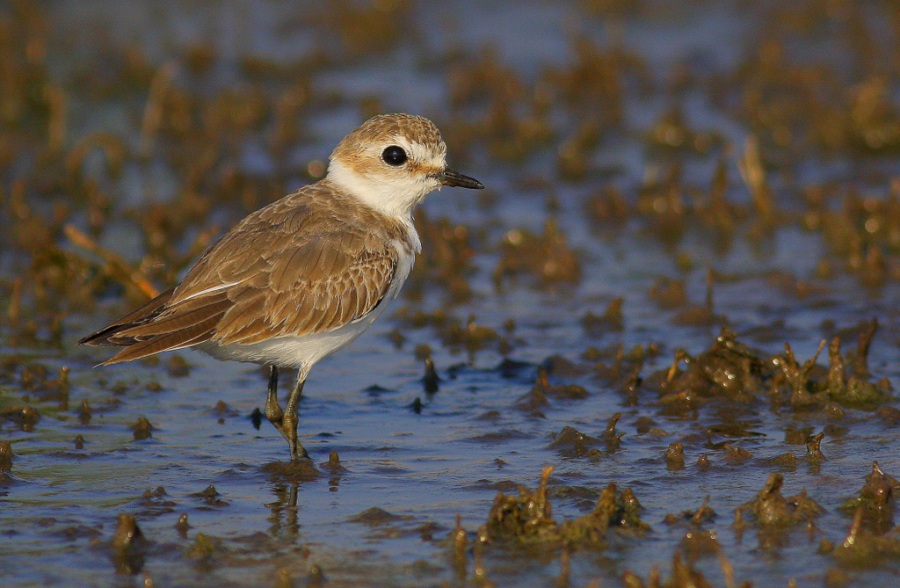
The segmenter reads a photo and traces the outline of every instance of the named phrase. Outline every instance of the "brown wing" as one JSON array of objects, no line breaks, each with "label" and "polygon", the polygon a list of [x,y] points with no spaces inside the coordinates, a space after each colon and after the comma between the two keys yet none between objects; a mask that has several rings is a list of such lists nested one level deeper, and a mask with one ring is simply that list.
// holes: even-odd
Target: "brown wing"
[{"label": "brown wing", "polygon": [[165,305],[152,315],[145,315],[130,323],[122,319],[97,334],[106,333],[102,338],[94,335],[82,340],[83,344],[124,346],[124,349],[102,364],[107,365],[137,359],[163,351],[182,348],[200,343],[209,339],[215,331],[215,326],[225,308],[230,304],[223,296],[196,301],[192,304],[184,304],[171,307]]},{"label": "brown wing", "polygon": [[79,340],[78,344],[102,346],[130,345],[136,341],[125,338],[119,334],[122,329],[152,321],[164,308],[176,288],[173,287],[160,294],[139,308],[100,330]]},{"label": "brown wing", "polygon": [[250,344],[275,336],[289,335],[300,336],[333,330],[364,316],[375,307],[388,290],[396,268],[396,249],[381,243],[373,243],[370,235],[348,233],[313,239],[296,248],[283,249],[261,261],[253,273],[253,279],[229,290],[232,305],[223,315],[212,338],[222,344]]},{"label": "brown wing", "polygon": [[323,181],[266,207],[247,217],[197,260],[180,285],[99,332],[83,339],[81,343],[127,346],[105,364],[126,361],[211,340],[224,344],[250,344],[272,337],[288,335],[300,336],[332,330],[362,317],[375,308],[388,289],[396,268],[397,252],[392,240],[405,241],[406,233],[400,225],[370,210],[361,217],[349,213],[347,198],[323,193]]}]

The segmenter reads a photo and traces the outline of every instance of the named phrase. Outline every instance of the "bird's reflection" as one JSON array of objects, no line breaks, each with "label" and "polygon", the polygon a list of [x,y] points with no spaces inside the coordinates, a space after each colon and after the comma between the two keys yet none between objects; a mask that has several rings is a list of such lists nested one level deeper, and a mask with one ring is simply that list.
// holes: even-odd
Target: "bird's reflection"
[{"label": "bird's reflection", "polygon": [[298,497],[301,484],[315,481],[327,473],[329,491],[336,492],[343,476],[347,471],[340,463],[339,457],[336,451],[331,451],[328,461],[317,466],[310,459],[293,460],[289,462],[276,462],[265,465],[262,469],[269,474],[275,500],[265,505],[271,510],[270,519],[271,523],[270,532],[272,536],[294,541],[299,535],[300,525],[298,521]]}]

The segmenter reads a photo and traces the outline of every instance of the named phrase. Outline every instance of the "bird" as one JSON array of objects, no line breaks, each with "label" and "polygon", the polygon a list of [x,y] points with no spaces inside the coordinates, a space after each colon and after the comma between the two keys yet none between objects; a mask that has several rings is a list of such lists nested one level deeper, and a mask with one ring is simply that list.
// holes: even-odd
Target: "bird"
[{"label": "bird", "polygon": [[[331,153],[326,176],[251,213],[223,235],[193,262],[181,282],[133,311],[78,342],[85,345],[122,347],[117,353],[99,365],[111,365],[177,349],[195,348],[217,358],[268,365],[269,374],[265,415],[288,443],[292,462],[309,457],[298,437],[298,406],[310,369],[319,361],[347,345],[367,330],[397,295],[411,271],[422,244],[413,223],[413,210],[432,192],[446,186],[483,190],[483,184],[446,166],[446,146],[436,125],[424,117],[400,113],[375,115],[342,139]],[[297,378],[283,409],[278,400],[279,369],[297,369]]]}]

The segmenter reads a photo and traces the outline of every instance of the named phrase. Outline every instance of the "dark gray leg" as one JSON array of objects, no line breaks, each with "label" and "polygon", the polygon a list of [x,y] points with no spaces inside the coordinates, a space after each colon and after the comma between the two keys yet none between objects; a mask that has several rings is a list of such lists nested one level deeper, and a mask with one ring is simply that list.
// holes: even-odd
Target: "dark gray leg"
[{"label": "dark gray leg", "polygon": [[277,398],[278,376],[278,369],[274,365],[270,367],[270,375],[265,413],[267,418],[280,433],[288,443],[292,461],[308,457],[306,450],[298,440],[297,430],[298,424],[298,407],[302,392],[303,386],[309,370],[305,367],[301,368],[298,373],[297,381],[290,394],[285,410],[282,410]]},{"label": "dark gray leg", "polygon": [[265,414],[267,418],[279,431],[283,416],[283,412],[278,402],[277,396],[277,392],[279,376],[278,369],[275,365],[270,365],[270,372],[267,399],[265,409]]},{"label": "dark gray leg", "polygon": [[308,367],[301,367],[298,372],[297,376],[297,380],[290,394],[283,419],[283,433],[288,442],[290,448],[292,460],[295,460],[308,457],[308,453],[299,441],[297,433],[298,421],[298,408],[301,397],[304,384],[309,371]]}]

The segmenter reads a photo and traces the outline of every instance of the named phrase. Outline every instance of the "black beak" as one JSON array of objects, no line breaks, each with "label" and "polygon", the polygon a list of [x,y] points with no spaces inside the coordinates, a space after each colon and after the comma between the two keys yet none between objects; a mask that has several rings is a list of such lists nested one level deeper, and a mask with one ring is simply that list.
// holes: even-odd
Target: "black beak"
[{"label": "black beak", "polygon": [[471,189],[483,189],[484,187],[482,183],[475,179],[457,172],[446,167],[441,173],[437,174],[437,179],[445,186],[456,186]]}]

